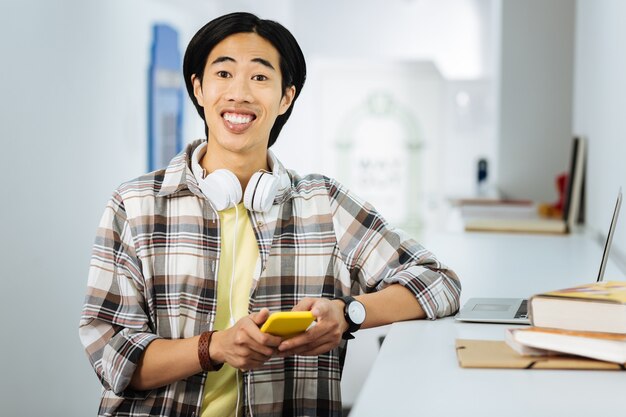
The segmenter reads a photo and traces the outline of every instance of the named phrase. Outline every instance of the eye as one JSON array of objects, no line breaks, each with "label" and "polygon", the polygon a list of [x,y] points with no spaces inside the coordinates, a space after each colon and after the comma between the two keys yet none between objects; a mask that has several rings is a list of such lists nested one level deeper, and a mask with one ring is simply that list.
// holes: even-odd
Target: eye
[{"label": "eye", "polygon": [[258,74],[259,75],[254,75],[252,78],[252,80],[257,81],[265,81],[269,78],[264,75]]},{"label": "eye", "polygon": [[232,76],[227,71],[221,70],[216,73],[217,77],[224,78],[229,78]]}]

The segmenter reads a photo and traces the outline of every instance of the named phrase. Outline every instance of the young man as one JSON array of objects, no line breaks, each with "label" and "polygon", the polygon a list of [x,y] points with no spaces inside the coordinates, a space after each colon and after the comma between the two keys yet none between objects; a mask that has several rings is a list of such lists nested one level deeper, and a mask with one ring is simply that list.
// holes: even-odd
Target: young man
[{"label": "young man", "polygon": [[[234,13],[211,21],[192,38],[184,59],[184,74],[190,96],[206,126],[207,140],[194,141],[165,168],[119,186],[107,206],[96,237],[80,329],[81,340],[104,387],[99,415],[204,416],[228,416],[341,415],[340,378],[347,341],[356,330],[409,319],[442,317],[457,311],[461,286],[456,276],[420,245],[389,226],[375,210],[332,179],[318,175],[301,176],[285,169],[268,148],[274,143],[303,86],[306,72],[303,54],[293,36],[282,25],[245,13]],[[310,310],[318,323],[303,334],[286,340],[259,331],[271,311]]]}]

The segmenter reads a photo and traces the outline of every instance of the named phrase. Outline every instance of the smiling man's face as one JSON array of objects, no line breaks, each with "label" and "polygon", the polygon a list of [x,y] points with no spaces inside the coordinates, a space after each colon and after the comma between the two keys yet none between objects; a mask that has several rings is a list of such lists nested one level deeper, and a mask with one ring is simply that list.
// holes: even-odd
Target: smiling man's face
[{"label": "smiling man's face", "polygon": [[287,111],[292,102],[295,92],[294,86],[282,91],[279,53],[269,41],[254,33],[239,33],[227,37],[215,46],[208,56],[204,70],[202,82],[197,78],[193,78],[194,94],[198,102],[203,108],[209,133],[208,140],[210,147],[240,154],[266,152],[271,129],[277,117]]}]

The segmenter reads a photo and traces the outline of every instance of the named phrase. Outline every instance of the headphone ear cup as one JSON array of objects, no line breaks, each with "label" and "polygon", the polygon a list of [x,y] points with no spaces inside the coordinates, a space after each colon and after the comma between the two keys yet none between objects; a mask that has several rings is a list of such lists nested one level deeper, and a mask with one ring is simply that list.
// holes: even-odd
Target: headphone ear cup
[{"label": "headphone ear cup", "polygon": [[233,207],[241,201],[242,191],[238,178],[230,171],[225,169],[220,169],[213,172],[199,182],[200,188],[207,198],[214,206],[217,211],[219,211]]},{"label": "headphone ear cup", "polygon": [[260,212],[265,212],[269,211],[271,207],[278,190],[279,184],[279,179],[270,173],[264,172],[257,172],[252,175],[249,181],[244,194],[244,206],[250,210]]}]

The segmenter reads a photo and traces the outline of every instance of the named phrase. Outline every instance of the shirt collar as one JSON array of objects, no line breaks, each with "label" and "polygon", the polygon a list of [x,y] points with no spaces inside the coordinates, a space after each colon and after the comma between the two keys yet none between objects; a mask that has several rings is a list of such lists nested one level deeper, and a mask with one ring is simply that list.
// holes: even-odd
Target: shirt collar
[{"label": "shirt collar", "polygon": [[[199,187],[196,179],[191,168],[191,157],[195,149],[206,141],[206,139],[199,139],[187,145],[186,148],[172,159],[165,171],[163,182],[158,197],[165,197],[176,193],[186,189],[190,190],[193,194],[199,197],[203,197],[203,194]],[[279,160],[272,151],[268,149],[268,164],[273,173],[279,176],[280,180],[279,190],[274,201],[274,204],[283,202],[292,196],[292,187],[290,175]]]},{"label": "shirt collar", "polygon": [[190,159],[194,149],[205,140],[199,139],[189,144],[177,155],[171,160],[165,171],[163,182],[157,197],[166,197],[186,189],[190,190],[194,194],[201,198],[202,194],[190,166]]}]

